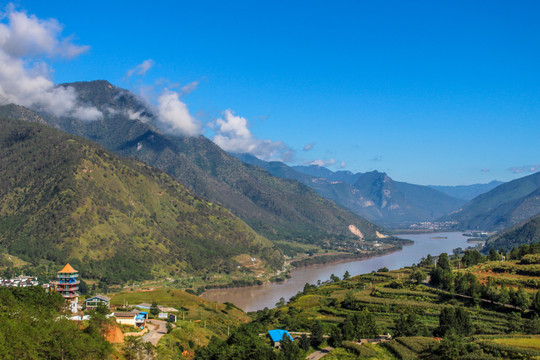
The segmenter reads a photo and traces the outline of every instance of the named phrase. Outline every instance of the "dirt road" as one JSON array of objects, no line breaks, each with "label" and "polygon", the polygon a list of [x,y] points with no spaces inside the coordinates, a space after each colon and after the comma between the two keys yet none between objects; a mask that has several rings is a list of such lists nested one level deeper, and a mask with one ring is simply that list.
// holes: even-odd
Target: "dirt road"
[{"label": "dirt road", "polygon": [[150,331],[142,336],[143,342],[151,342],[155,346],[163,335],[167,333],[166,321],[158,320],[148,320],[147,325]]}]

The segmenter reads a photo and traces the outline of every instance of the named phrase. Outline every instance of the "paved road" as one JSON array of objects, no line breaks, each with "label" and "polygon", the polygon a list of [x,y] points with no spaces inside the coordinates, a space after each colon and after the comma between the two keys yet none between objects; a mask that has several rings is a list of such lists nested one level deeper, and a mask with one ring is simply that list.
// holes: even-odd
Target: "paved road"
[{"label": "paved road", "polygon": [[315,352],[311,354],[306,357],[306,360],[318,360],[322,358],[333,350],[333,347],[327,347],[323,349]]},{"label": "paved road", "polygon": [[166,321],[158,320],[148,320],[147,325],[150,331],[142,336],[143,342],[151,342],[155,346],[163,335],[167,333]]}]

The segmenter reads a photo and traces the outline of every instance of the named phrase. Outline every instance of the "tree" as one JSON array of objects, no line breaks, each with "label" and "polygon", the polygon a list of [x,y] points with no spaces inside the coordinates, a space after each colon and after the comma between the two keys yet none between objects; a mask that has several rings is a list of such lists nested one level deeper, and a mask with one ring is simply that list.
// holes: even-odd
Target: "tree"
[{"label": "tree", "polygon": [[445,337],[441,342],[439,346],[435,352],[440,355],[442,359],[458,359],[467,353],[466,346],[462,336],[458,334],[452,329]]},{"label": "tree", "polygon": [[333,347],[336,348],[341,346],[343,339],[343,337],[341,331],[338,327],[333,326],[330,331],[330,336],[328,340],[328,344]]},{"label": "tree", "polygon": [[281,346],[281,355],[282,353],[284,359],[287,360],[299,360],[303,358],[302,353],[300,349],[288,336],[284,335],[282,340],[280,344]]},{"label": "tree", "polygon": [[345,280],[349,278],[350,278],[350,274],[348,270],[344,273],[343,278]]},{"label": "tree", "polygon": [[471,319],[469,314],[464,308],[460,307],[455,308],[453,307],[446,307],[441,310],[439,318],[439,326],[435,331],[439,336],[444,336],[451,331],[454,331],[456,334],[465,336],[469,335],[474,331]]},{"label": "tree", "polygon": [[153,301],[151,306],[150,309],[150,314],[154,316],[157,316],[160,312],[158,305],[156,301]]},{"label": "tree", "polygon": [[500,261],[501,259],[501,255],[497,253],[497,252],[492,246],[489,251],[488,260],[493,261]]},{"label": "tree", "polygon": [[344,340],[353,340],[355,337],[355,326],[354,324],[351,316],[348,316],[343,322],[341,325],[341,332]]},{"label": "tree", "polygon": [[395,323],[395,329],[396,331],[394,335],[395,337],[400,336],[429,336],[429,331],[426,326],[421,320],[418,315],[413,313],[408,315],[402,313],[398,319]]},{"label": "tree", "polygon": [[476,250],[465,250],[464,257],[463,255],[462,262],[466,267],[475,265],[483,261],[484,259],[483,255]]},{"label": "tree", "polygon": [[418,265],[420,267],[428,267],[433,266],[434,262],[433,257],[429,254],[424,258],[422,258]]},{"label": "tree", "polygon": [[529,296],[524,292],[523,286],[520,285],[517,292],[515,296],[515,305],[521,309],[523,313],[524,312],[529,308],[530,300]]},{"label": "tree", "polygon": [[123,345],[124,356],[129,360],[136,360],[142,358],[144,349],[144,346],[141,338],[133,336],[127,336],[124,340],[124,347]]},{"label": "tree", "polygon": [[437,261],[437,267],[442,269],[445,270],[450,270],[450,265],[448,255],[447,253],[441,253]]},{"label": "tree", "polygon": [[330,279],[332,282],[336,282],[340,281],[340,278],[337,276],[333,274],[330,275]]},{"label": "tree", "polygon": [[502,284],[501,288],[499,292],[498,301],[499,302],[502,304],[509,304],[511,300],[509,293],[505,285],[506,284]]},{"label": "tree", "polygon": [[416,284],[420,284],[427,278],[427,274],[423,272],[423,271],[419,269],[415,269],[411,274],[410,276],[410,280],[415,282]]},{"label": "tree", "polygon": [[319,321],[315,321],[311,327],[311,336],[310,341],[311,339],[311,345],[315,348],[317,348],[322,344],[323,340],[323,329],[320,322]]},{"label": "tree", "polygon": [[535,311],[536,315],[539,315],[540,317],[540,290],[538,290],[535,295],[532,302],[531,308]]},{"label": "tree", "polygon": [[310,345],[310,341],[307,336],[306,334],[302,334],[299,340],[299,346],[303,351],[307,352],[309,349]]}]

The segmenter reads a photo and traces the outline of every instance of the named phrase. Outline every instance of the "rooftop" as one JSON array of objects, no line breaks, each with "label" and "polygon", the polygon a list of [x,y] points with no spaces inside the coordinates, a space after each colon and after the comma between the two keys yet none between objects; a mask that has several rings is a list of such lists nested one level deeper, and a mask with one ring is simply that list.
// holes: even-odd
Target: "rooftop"
[{"label": "rooftop", "polygon": [[273,342],[280,342],[282,341],[284,336],[288,336],[293,342],[294,340],[291,336],[287,330],[277,329],[273,330],[269,330],[268,333]]},{"label": "rooftop", "polygon": [[77,273],[78,271],[73,268],[69,263],[67,263],[62,270],[58,271],[58,273]]}]

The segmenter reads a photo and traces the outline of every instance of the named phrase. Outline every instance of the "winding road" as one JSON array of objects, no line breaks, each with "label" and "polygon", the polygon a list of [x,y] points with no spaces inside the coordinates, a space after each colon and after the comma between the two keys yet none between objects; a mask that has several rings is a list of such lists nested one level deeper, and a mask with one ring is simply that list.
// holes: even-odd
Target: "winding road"
[{"label": "winding road", "polygon": [[143,342],[151,342],[155,346],[163,335],[167,333],[166,321],[158,320],[148,320],[147,325],[150,331],[142,336]]}]

